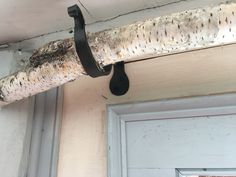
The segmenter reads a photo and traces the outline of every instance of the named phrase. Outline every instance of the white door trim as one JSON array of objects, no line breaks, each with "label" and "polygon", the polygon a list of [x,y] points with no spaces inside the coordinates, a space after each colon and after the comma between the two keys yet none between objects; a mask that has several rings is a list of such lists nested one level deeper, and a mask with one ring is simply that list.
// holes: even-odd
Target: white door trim
[{"label": "white door trim", "polygon": [[236,174],[236,170],[235,168],[221,169],[217,169],[213,168],[215,169],[177,169],[178,175],[179,177],[190,176],[235,176]]},{"label": "white door trim", "polygon": [[236,94],[228,94],[226,95],[210,96],[190,98],[169,100],[156,101],[140,103],[120,105],[108,105],[108,177],[127,177],[127,171],[126,150],[125,123],[129,121],[136,121],[158,119],[182,118],[187,117],[220,115],[225,115],[236,114]]},{"label": "white door trim", "polygon": [[57,167],[59,151],[60,130],[61,126],[61,115],[63,100],[63,92],[62,88],[56,88],[47,92],[39,94],[40,95],[35,96],[34,111],[32,126],[31,136],[29,140],[30,144],[29,155],[28,162],[28,168],[26,174],[27,177],[57,177]]}]

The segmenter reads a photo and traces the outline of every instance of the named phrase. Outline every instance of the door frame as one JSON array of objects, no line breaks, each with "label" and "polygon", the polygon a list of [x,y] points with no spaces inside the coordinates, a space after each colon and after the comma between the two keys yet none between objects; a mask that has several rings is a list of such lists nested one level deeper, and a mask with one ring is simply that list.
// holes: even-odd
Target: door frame
[{"label": "door frame", "polygon": [[176,99],[164,100],[138,103],[118,105],[108,105],[107,109],[108,125],[108,177],[127,177],[127,170],[126,147],[126,139],[125,126],[126,122],[132,121],[153,120],[184,118],[203,116],[225,115],[234,114],[236,113],[236,94],[226,94],[224,95],[220,95],[199,97]]},{"label": "door frame", "polygon": [[32,177],[57,177],[57,171],[59,152],[59,147],[61,124],[62,117],[63,95],[63,87],[59,87],[43,93],[37,95],[31,98],[31,103],[29,113],[31,115],[28,121],[28,129],[25,142],[24,149],[24,153],[22,158],[21,167],[21,172],[19,173],[19,177],[23,176]]}]

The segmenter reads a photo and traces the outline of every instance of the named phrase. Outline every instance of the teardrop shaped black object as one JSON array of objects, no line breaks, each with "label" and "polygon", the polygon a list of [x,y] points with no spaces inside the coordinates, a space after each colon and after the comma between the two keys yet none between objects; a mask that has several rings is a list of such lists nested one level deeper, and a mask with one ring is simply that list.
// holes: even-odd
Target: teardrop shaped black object
[{"label": "teardrop shaped black object", "polygon": [[110,81],[110,90],[113,94],[117,96],[121,96],[125,94],[126,94],[129,89],[129,80],[125,72],[124,62],[123,61],[114,64],[114,72],[112,77]]}]

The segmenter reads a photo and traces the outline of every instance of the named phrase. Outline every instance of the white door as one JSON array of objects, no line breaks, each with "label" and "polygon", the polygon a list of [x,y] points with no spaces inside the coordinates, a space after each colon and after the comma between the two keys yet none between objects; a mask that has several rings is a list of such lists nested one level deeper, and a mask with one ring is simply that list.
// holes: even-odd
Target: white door
[{"label": "white door", "polygon": [[217,169],[222,170],[236,168],[236,95],[229,95],[227,96],[219,96],[157,102],[145,103],[117,106],[111,106],[109,110],[109,133],[108,137],[109,151],[109,177],[174,177],[178,173],[185,171],[196,169]]}]

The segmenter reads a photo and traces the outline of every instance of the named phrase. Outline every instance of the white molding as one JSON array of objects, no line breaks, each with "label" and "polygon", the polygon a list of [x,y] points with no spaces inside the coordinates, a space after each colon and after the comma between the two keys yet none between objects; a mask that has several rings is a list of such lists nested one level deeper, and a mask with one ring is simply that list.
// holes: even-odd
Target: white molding
[{"label": "white molding", "polygon": [[22,157],[20,164],[18,173],[18,177],[25,177],[27,173],[29,161],[29,157],[31,146],[31,140],[33,125],[34,116],[35,102],[35,97],[30,97],[29,100],[28,106],[28,110],[27,127],[26,132],[24,140],[23,150]]},{"label": "white molding", "polygon": [[126,141],[126,123],[125,121],[121,119],[120,123],[121,129],[121,156],[122,172],[122,177],[128,177],[127,164],[127,156]]},{"label": "white molding", "polygon": [[125,115],[139,113],[144,113],[144,110],[146,113],[155,112],[160,112],[173,111],[184,110],[199,109],[212,108],[219,107],[232,106],[236,106],[236,94],[220,94],[222,95],[204,96],[195,97],[187,98],[181,98],[175,99],[161,100],[145,102],[134,103],[118,105],[110,105],[107,107],[118,115]]},{"label": "white molding", "polygon": [[121,158],[121,141],[120,135],[121,137],[120,130],[120,120],[117,114],[111,110],[109,110],[108,113],[109,117],[108,122],[108,177],[121,177],[121,168],[122,163]]},{"label": "white molding", "polygon": [[177,171],[179,174],[179,176],[191,176],[195,175],[200,176],[235,176],[236,174],[236,168],[229,168],[227,169],[177,169]]},{"label": "white molding", "polygon": [[35,103],[33,119],[32,125],[32,129],[30,143],[30,150],[29,155],[28,166],[27,177],[36,177],[37,175],[38,164],[39,154],[41,142],[41,132],[43,124],[44,111],[45,95],[44,93],[40,94],[35,97]]},{"label": "white molding", "polygon": [[60,137],[61,129],[62,117],[63,103],[64,89],[63,87],[59,87],[57,90],[57,101],[56,114],[55,125],[54,138],[52,154],[51,171],[51,176],[49,177],[57,177],[58,166],[59,154]]},{"label": "white molding", "polygon": [[140,113],[139,113],[123,115],[120,116],[122,120],[126,122],[131,121],[137,121],[144,120],[143,118],[145,114],[145,120],[169,119],[186,118],[190,118],[202,116],[213,116],[226,115],[235,114],[236,112],[236,106],[231,106],[227,107],[223,107],[207,108],[187,110],[179,110],[171,111],[173,110],[161,112]]},{"label": "white molding", "polygon": [[61,111],[63,95],[62,94],[62,89],[55,88],[45,93],[40,94],[36,96],[35,102],[34,117],[32,128],[32,133],[30,143],[30,151],[28,165],[27,177],[57,177],[57,167],[59,147],[59,143],[61,122]]},{"label": "white molding", "polygon": [[[210,96],[180,99],[167,100],[147,102],[142,103],[119,105],[112,105],[108,106],[108,167],[108,171],[109,177],[127,177],[127,168],[126,155],[126,146],[125,123],[131,121],[137,121],[153,119],[182,118],[192,116],[225,115],[232,114],[236,114],[236,94],[228,94],[226,95]],[[153,116],[155,113],[155,117]]]}]

